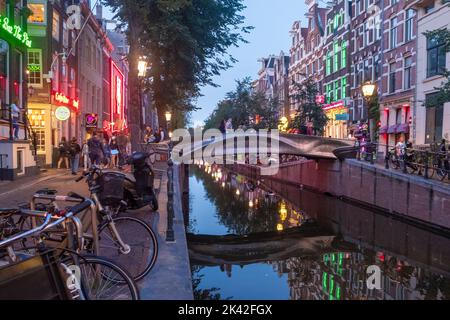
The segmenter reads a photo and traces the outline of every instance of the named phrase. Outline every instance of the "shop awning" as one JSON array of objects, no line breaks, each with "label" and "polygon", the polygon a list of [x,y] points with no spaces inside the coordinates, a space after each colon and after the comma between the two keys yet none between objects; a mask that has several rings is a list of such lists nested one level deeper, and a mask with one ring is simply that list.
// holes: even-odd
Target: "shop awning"
[{"label": "shop awning", "polygon": [[380,128],[379,132],[380,134],[384,134],[387,133],[388,129],[388,126],[384,126]]},{"label": "shop awning", "polygon": [[397,125],[393,125],[389,127],[387,131],[388,134],[393,134],[397,133]]},{"label": "shop awning", "polygon": [[410,128],[409,124],[403,123],[405,124],[401,124],[397,126],[397,128],[396,132],[399,133],[409,133],[410,129]]}]

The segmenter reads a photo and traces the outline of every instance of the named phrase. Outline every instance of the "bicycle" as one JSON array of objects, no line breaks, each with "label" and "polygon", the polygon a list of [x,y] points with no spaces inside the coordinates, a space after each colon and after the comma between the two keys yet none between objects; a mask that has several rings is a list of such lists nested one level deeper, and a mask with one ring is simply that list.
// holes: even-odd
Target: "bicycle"
[{"label": "bicycle", "polygon": [[[123,268],[106,259],[95,256],[79,254],[83,242],[80,219],[74,216],[92,206],[92,201],[85,201],[66,211],[57,211],[53,213],[19,209],[0,209],[0,217],[12,224],[15,215],[37,218],[43,223],[27,231],[19,232],[19,228],[14,227],[14,233],[10,234],[8,238],[0,237],[0,251],[5,250],[10,261],[0,271],[0,298],[11,299],[59,299],[84,300],[139,299],[139,291],[133,280]],[[45,241],[41,237],[44,232],[52,228],[65,224],[66,238],[62,247],[48,249]],[[37,246],[21,254],[20,260],[13,248],[14,243],[27,238],[37,239]],[[78,278],[73,275],[73,266],[79,271]],[[35,250],[35,254],[31,255],[30,250]],[[76,227],[71,229],[72,224]]]},{"label": "bicycle", "polygon": [[[78,182],[85,179],[88,184],[93,204],[90,216],[84,217],[84,248],[87,252],[102,256],[106,256],[114,262],[127,267],[127,269],[135,281],[143,279],[152,269],[156,262],[158,254],[158,249],[157,236],[149,225],[140,219],[126,216],[118,216],[118,208],[121,206],[103,206],[101,202],[106,200],[102,195],[102,201],[99,200],[102,190],[102,186],[96,183],[98,176],[101,175],[101,169],[95,167],[76,180]],[[49,211],[59,210],[58,202],[73,202],[86,200],[85,197],[73,192],[69,193],[68,196],[58,196],[56,190],[43,190],[41,194],[37,193],[31,202],[31,209],[35,209],[37,205],[42,209]],[[53,230],[52,234],[47,233],[47,241],[55,241],[61,237],[57,230]],[[29,222],[23,221],[21,228],[23,229],[32,226]],[[36,200],[46,200],[50,203],[43,204],[36,204]],[[86,232],[90,229],[90,233]]]}]

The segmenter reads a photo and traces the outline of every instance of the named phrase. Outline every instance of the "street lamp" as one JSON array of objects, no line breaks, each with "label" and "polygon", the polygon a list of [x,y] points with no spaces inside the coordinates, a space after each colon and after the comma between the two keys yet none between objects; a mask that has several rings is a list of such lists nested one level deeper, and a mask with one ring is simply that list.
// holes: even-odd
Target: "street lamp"
[{"label": "street lamp", "polygon": [[[371,145],[371,149],[372,149],[372,144],[373,132],[372,133],[373,127],[373,123],[371,123],[369,105],[369,100],[374,96],[376,88],[376,85],[369,81],[366,81],[362,86],[362,93],[365,99],[368,106],[368,110],[369,130],[369,134]],[[371,151],[370,153],[371,159],[371,163],[373,164],[374,159],[373,158],[373,150],[372,150]]]},{"label": "street lamp", "polygon": [[170,122],[172,118],[172,115],[170,111],[166,111],[165,116],[167,122]]},{"label": "street lamp", "polygon": [[145,77],[147,69],[147,61],[142,57],[140,57],[138,61],[138,76],[142,78],[143,77]]}]

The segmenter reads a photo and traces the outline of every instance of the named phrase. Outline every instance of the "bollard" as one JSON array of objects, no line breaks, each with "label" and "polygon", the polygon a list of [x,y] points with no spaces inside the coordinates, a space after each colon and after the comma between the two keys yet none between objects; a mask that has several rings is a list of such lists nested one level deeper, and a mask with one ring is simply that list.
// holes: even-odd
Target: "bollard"
[{"label": "bollard", "polygon": [[389,147],[390,146],[386,145],[386,148],[385,153],[386,151],[385,160],[385,167],[388,171],[390,169],[389,162]]},{"label": "bollard", "polygon": [[168,179],[167,188],[168,192],[167,213],[167,223],[166,242],[175,242],[175,237],[173,228],[174,218],[174,197],[173,174],[173,161],[170,159],[168,162],[168,167],[167,171]]},{"label": "bollard", "polygon": [[427,150],[425,153],[425,173],[424,177],[425,179],[429,179],[428,171],[429,167],[429,154]]}]

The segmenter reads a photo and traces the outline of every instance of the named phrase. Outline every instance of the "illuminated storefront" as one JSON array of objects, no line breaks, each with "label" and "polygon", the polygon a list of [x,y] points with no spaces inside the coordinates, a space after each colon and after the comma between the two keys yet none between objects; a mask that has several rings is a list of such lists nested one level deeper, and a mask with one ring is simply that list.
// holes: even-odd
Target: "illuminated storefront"
[{"label": "illuminated storefront", "polygon": [[111,116],[109,126],[109,131],[113,133],[117,133],[122,132],[127,130],[127,121],[125,111],[125,106],[126,102],[125,91],[124,75],[115,62],[111,58],[111,97],[110,112]]},{"label": "illuminated storefront", "polygon": [[344,101],[340,101],[333,103],[323,106],[325,113],[329,120],[325,128],[325,136],[333,138],[344,139],[348,137],[348,124],[349,116],[348,109],[345,105]]}]

